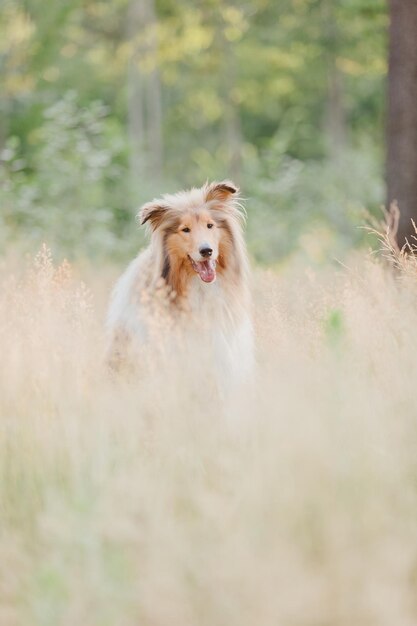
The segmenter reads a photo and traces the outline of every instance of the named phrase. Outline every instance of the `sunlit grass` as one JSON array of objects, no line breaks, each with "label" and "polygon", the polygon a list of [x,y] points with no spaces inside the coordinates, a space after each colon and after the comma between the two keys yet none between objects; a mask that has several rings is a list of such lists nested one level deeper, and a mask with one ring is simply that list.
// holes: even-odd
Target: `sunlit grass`
[{"label": "sunlit grass", "polygon": [[0,296],[0,625],[59,626],[213,625],[330,626],[414,624],[417,618],[416,464],[417,297],[416,274],[399,256],[395,273],[382,259],[359,254],[347,260],[344,268],[316,271],[290,267],[280,275],[269,270],[255,270],[254,283],[258,362],[255,389],[243,389],[240,400],[226,407],[191,396],[176,370],[161,374],[154,367],[135,384],[110,379],[102,363],[105,346],[102,328],[106,295],[114,274],[95,267],[86,272],[88,285],[83,285],[66,263],[57,268],[45,247],[28,268],[3,263]]}]

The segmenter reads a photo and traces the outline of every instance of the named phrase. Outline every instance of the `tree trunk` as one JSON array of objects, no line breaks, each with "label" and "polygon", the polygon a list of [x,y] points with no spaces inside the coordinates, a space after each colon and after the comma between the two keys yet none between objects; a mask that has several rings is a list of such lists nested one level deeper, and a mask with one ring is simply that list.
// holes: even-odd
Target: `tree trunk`
[{"label": "tree trunk", "polygon": [[223,77],[225,82],[223,91],[224,107],[224,121],[225,137],[228,150],[229,176],[233,179],[239,180],[241,175],[242,161],[242,134],[240,117],[238,108],[232,97],[233,89],[236,83],[236,73],[235,60],[231,49],[226,57]]},{"label": "tree trunk", "polygon": [[390,0],[389,57],[387,138],[388,149],[387,156],[387,202],[389,207],[393,201],[397,201],[400,211],[400,219],[397,237],[397,242],[400,247],[415,234],[411,219],[417,223],[417,4],[416,0]]},{"label": "tree trunk", "polygon": [[217,38],[221,63],[221,72],[219,85],[223,108],[223,124],[222,141],[226,141],[228,168],[227,176],[236,181],[240,180],[242,167],[242,147],[243,141],[240,115],[238,106],[235,101],[233,93],[237,83],[238,68],[235,53],[234,44],[228,41],[225,36],[223,31],[224,25],[222,19],[217,25]]},{"label": "tree trunk", "polygon": [[127,93],[128,127],[130,149],[129,158],[130,174],[132,182],[143,179],[145,174],[145,126],[143,102],[143,82],[139,66],[140,53],[137,41],[137,36],[143,21],[143,9],[142,0],[132,0],[129,5],[127,17],[127,36],[131,49],[127,70]]},{"label": "tree trunk", "polygon": [[133,183],[149,179],[154,181],[161,177],[163,165],[162,118],[161,90],[157,64],[156,17],[154,7],[154,0],[130,0],[127,16],[127,35],[131,50],[128,65],[128,123],[130,146],[130,168]]},{"label": "tree trunk", "polygon": [[147,0],[147,24],[150,29],[150,37],[148,54],[150,54],[152,59],[152,68],[149,73],[147,83],[148,143],[148,150],[150,157],[150,173],[153,179],[157,180],[161,178],[163,166],[163,147],[162,124],[162,108],[161,85],[158,67],[157,50],[157,35],[156,31],[157,19],[155,11],[154,0]]},{"label": "tree trunk", "polygon": [[346,130],[347,126],[344,105],[343,76],[336,65],[336,59],[333,57],[328,59],[328,76],[327,99],[325,109],[325,131],[329,155],[331,159],[339,159],[346,147],[347,141],[346,137],[347,133]]},{"label": "tree trunk", "polygon": [[347,141],[347,126],[345,106],[344,77],[337,65],[337,59],[339,52],[341,37],[337,17],[335,3],[331,0],[324,0],[320,3],[322,32],[324,48],[324,59],[327,76],[326,95],[323,110],[324,115],[323,122],[323,127],[328,155],[333,160],[341,157],[346,147]]}]

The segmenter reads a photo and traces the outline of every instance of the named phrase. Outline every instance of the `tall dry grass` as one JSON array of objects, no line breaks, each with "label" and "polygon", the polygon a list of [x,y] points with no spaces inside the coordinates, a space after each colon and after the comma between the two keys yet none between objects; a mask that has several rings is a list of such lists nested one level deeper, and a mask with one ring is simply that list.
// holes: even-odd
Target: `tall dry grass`
[{"label": "tall dry grass", "polygon": [[135,384],[109,379],[101,363],[104,346],[102,327],[104,295],[110,287],[110,275],[100,269],[90,271],[88,288],[72,277],[69,265],[55,267],[46,248],[27,269],[3,262],[1,269],[0,314],[0,626],[254,626],[405,626],[417,623],[417,272],[390,269],[383,260],[364,255],[350,259],[342,269],[321,271],[289,269],[281,273],[257,270],[254,282],[259,371],[254,389],[242,390],[240,400],[225,407],[189,391],[180,374],[181,364],[162,375],[154,367]]}]

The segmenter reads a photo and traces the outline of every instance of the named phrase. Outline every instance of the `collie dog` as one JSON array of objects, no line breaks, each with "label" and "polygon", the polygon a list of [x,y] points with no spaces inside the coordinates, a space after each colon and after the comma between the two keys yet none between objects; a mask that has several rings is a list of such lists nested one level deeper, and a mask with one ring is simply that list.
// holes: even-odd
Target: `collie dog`
[{"label": "collie dog", "polygon": [[[238,188],[230,181],[207,183],[201,187],[162,197],[144,205],[138,215],[141,225],[147,224],[152,235],[150,245],[133,260],[116,284],[112,295],[107,321],[109,336],[109,364],[117,369],[125,363],[144,367],[144,355],[158,351],[176,357],[188,351],[188,355],[182,362],[189,362],[192,354],[192,371],[198,363],[206,380],[213,374],[220,386],[247,379],[253,365],[253,348],[248,260],[242,229],[244,222],[243,207],[239,201]],[[184,366],[177,364],[176,371]]]}]

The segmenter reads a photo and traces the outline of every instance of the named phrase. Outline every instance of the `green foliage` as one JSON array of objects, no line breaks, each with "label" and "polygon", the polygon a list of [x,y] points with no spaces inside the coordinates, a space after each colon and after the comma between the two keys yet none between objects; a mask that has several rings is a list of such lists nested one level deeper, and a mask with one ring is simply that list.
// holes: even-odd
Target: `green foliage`
[{"label": "green foliage", "polygon": [[245,188],[249,194],[248,204],[249,210],[248,228],[252,251],[258,260],[269,263],[286,256],[294,249],[302,249],[310,261],[320,262],[339,256],[353,244],[357,244],[363,239],[363,232],[356,226],[364,221],[364,207],[377,210],[383,191],[382,181],[379,165],[380,160],[371,145],[364,145],[355,149],[346,149],[338,160],[320,159],[302,161],[288,156],[284,143],[277,137],[274,144],[259,157],[254,155],[245,162]]},{"label": "green foliage", "polygon": [[338,346],[344,334],[345,330],[345,324],[344,320],[343,313],[340,309],[331,309],[327,317],[324,321],[324,329],[326,337],[330,345],[334,346]]},{"label": "green foliage", "polygon": [[[250,244],[253,254],[262,261],[277,261],[300,245],[311,250],[312,240],[325,256],[360,241],[353,225],[363,207],[374,209],[383,199],[381,146],[383,117],[387,9],[383,0],[281,0],[278,4],[261,0],[204,0],[198,3],[187,0],[115,0],[111,2],[68,0],[47,8],[38,0],[7,0],[0,11],[0,78],[3,87],[0,108],[1,244],[12,234],[49,241],[65,252],[128,255],[139,242],[133,219],[135,208],[150,196],[201,183],[208,178],[235,177],[248,199]],[[131,118],[139,111],[141,119],[135,123]],[[155,147],[162,136],[159,158]],[[128,98],[131,93],[137,93],[132,105]]]},{"label": "green foliage", "polygon": [[91,102],[87,108],[79,108],[74,92],[68,92],[64,97],[51,106],[45,109],[43,123],[32,135],[33,146],[26,162],[19,154],[19,140],[15,137],[10,140],[2,155],[4,166],[2,171],[3,179],[1,195],[3,224],[11,229],[21,227],[38,243],[47,236],[54,245],[67,253],[85,251],[93,254],[97,251],[108,253],[114,250],[120,230],[117,219],[126,209],[126,202],[120,182],[123,173],[121,132],[106,118],[108,111],[104,105],[96,101]]}]

